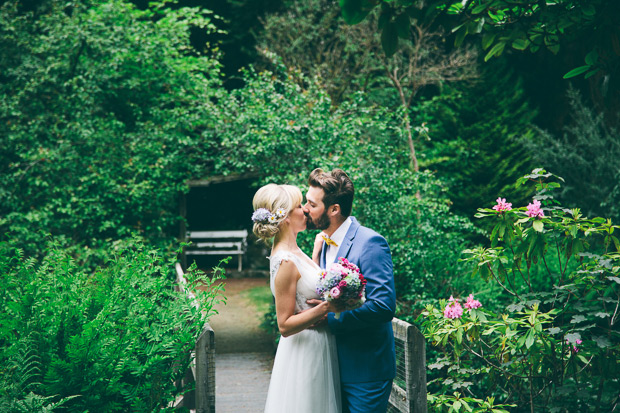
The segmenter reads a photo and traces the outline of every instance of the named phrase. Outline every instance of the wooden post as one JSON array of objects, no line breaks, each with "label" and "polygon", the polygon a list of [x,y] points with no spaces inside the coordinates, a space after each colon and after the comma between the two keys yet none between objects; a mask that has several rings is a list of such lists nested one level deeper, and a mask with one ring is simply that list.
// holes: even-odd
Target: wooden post
[{"label": "wooden post", "polygon": [[195,352],[196,356],[196,364],[195,379],[196,387],[195,391],[196,399],[196,413],[215,413],[215,343],[214,332],[208,323],[206,324],[196,344]]},{"label": "wooden post", "polygon": [[397,376],[393,384],[389,402],[392,406],[400,412],[407,413],[427,413],[427,407],[425,343],[424,337],[420,331],[414,326],[397,318],[393,318],[392,323],[397,350]]}]

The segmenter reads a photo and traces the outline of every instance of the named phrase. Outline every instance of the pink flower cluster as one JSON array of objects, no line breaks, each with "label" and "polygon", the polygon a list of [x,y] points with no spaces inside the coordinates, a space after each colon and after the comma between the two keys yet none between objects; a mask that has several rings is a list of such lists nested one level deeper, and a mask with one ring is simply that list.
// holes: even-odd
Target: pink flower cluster
[{"label": "pink flower cluster", "polygon": [[497,201],[497,205],[494,206],[493,209],[499,212],[505,211],[509,211],[513,208],[511,203],[506,203],[506,199],[504,198],[497,198],[496,203]]},{"label": "pink flower cluster", "polygon": [[449,300],[448,304],[444,310],[444,316],[447,318],[454,319],[459,318],[463,315],[463,310],[460,304],[457,299],[454,299],[452,295]]},{"label": "pink flower cluster", "polygon": [[534,200],[533,203],[528,204],[526,214],[529,217],[544,217],[544,213],[541,208],[541,204],[539,200]]},{"label": "pink flower cluster", "polygon": [[[526,214],[529,217],[544,217],[544,213],[541,208],[541,202],[538,200],[534,200],[533,203],[528,204]],[[512,203],[507,203],[505,198],[498,197],[496,201],[498,203],[492,208],[499,212],[508,211],[512,210]]]},{"label": "pink flower cluster", "polygon": [[[581,339],[576,339],[575,343],[576,345],[572,347],[572,352],[576,353],[579,352],[579,348],[577,346],[583,343]],[[570,343],[569,340],[566,340],[567,345],[570,347]]]},{"label": "pink flower cluster", "polygon": [[482,306],[480,302],[477,300],[475,300],[473,294],[470,294],[467,299],[467,301],[464,305],[465,308],[469,310],[478,308]]},{"label": "pink flower cluster", "polygon": [[321,272],[319,276],[319,280],[316,287],[317,294],[327,301],[338,300],[346,305],[346,309],[353,309],[362,305],[365,301],[365,287],[367,282],[356,265],[348,261],[346,258],[340,257],[337,263],[333,263],[330,268]]},{"label": "pink flower cluster", "polygon": [[[463,314],[463,308],[457,298],[456,300],[452,295],[449,300],[447,305],[444,310],[444,317],[452,319],[460,318]],[[475,300],[473,294],[470,294],[467,299],[467,301],[464,305],[465,309],[470,310],[478,308],[483,305],[477,300]]]}]

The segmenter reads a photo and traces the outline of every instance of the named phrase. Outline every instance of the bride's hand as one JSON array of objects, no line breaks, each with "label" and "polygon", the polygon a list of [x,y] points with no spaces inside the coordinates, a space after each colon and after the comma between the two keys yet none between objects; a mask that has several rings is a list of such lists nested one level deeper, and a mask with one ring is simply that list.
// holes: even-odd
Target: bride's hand
[{"label": "bride's hand", "polygon": [[319,265],[320,265],[320,256],[322,248],[322,246],[324,242],[323,236],[327,234],[323,233],[322,231],[317,234],[315,238],[312,256],[312,260]]}]

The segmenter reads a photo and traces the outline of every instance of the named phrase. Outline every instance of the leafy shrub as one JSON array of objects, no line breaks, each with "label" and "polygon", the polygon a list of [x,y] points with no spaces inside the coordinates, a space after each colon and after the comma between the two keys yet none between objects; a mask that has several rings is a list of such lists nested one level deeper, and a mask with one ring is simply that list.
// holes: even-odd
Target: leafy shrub
[{"label": "leafy shrub", "polygon": [[[63,236],[80,251],[104,249],[109,240],[122,239],[137,231],[153,241],[166,240],[179,221],[177,203],[179,194],[187,190],[186,179],[202,176],[210,154],[208,133],[213,101],[221,92],[218,60],[194,53],[190,46],[190,29],[214,30],[209,14],[194,9],[168,10],[155,1],[148,10],[141,10],[124,0],[75,2],[49,0],[30,11],[23,11],[17,1],[4,2],[0,7],[0,136],[0,234],[10,233],[29,256],[42,251],[44,243],[39,231]],[[83,259],[98,258],[96,252]]]},{"label": "leafy shrub", "polygon": [[[223,114],[218,129],[222,147],[217,167],[224,173],[235,171],[254,171],[262,175],[261,183],[273,182],[296,184],[305,191],[309,172],[317,167],[329,170],[336,167],[344,169],[353,180],[356,190],[353,212],[360,222],[385,236],[393,252],[397,292],[403,307],[403,314],[409,314],[412,307],[421,309],[421,301],[437,297],[458,282],[464,264],[453,258],[468,245],[467,235],[476,231],[470,221],[450,213],[444,185],[430,172],[414,173],[409,167],[409,154],[403,129],[394,113],[380,108],[372,108],[365,105],[364,96],[360,95],[334,109],[325,91],[312,81],[295,82],[291,79],[302,74],[288,71],[281,65],[277,72],[246,73],[245,88],[235,91],[219,105]],[[300,234],[300,244],[305,251],[311,251],[314,234],[308,231]],[[305,90],[300,84],[309,85]]]},{"label": "leafy shrub", "polygon": [[175,396],[186,389],[176,389],[174,381],[182,377],[190,362],[190,354],[219,294],[219,289],[211,284],[219,277],[219,269],[212,279],[195,270],[189,271],[190,285],[204,284],[206,288],[194,291],[203,306],[199,309],[182,293],[174,292],[174,260],[164,258],[159,251],[149,249],[138,239],[112,243],[109,261],[91,274],[86,272],[54,241],[50,241],[46,257],[40,260],[25,258],[22,251],[12,242],[0,242],[0,349],[0,368],[3,372],[0,381],[0,411],[21,411],[25,405],[40,406],[27,411],[39,411],[61,404],[66,411],[151,411],[164,409]]},{"label": "leafy shrub", "polygon": [[[442,396],[432,399],[441,403],[436,406],[438,410],[450,405],[455,412],[467,410],[459,401],[460,396],[492,395],[500,401],[513,405],[515,411],[611,411],[620,401],[617,391],[620,379],[620,332],[618,328],[620,299],[620,243],[614,232],[620,227],[603,218],[584,218],[578,209],[564,209],[552,198],[552,190],[561,186],[558,182],[550,181],[553,175],[539,169],[518,181],[522,184],[530,180],[536,182],[535,201],[527,206],[510,208],[498,205],[495,209],[479,209],[477,216],[494,222],[490,246],[466,250],[467,261],[474,264],[473,274],[500,285],[507,305],[497,312],[482,308],[463,309],[460,302],[442,300],[439,306],[428,306],[420,318],[426,338],[444,354],[428,366],[441,373],[429,384]],[[456,396],[445,395],[457,391]]]}]

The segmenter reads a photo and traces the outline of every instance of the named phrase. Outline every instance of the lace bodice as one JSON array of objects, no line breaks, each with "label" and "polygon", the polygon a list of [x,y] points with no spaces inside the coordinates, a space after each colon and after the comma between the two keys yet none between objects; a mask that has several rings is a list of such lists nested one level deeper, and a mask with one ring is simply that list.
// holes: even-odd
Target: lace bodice
[{"label": "lace bodice", "polygon": [[302,311],[311,307],[306,302],[307,299],[320,298],[316,292],[316,286],[319,279],[320,267],[307,256],[302,256],[286,251],[278,251],[270,257],[270,285],[272,293],[275,297],[275,279],[281,264],[282,260],[292,261],[296,266],[301,276],[297,283],[296,296],[296,311]]}]

